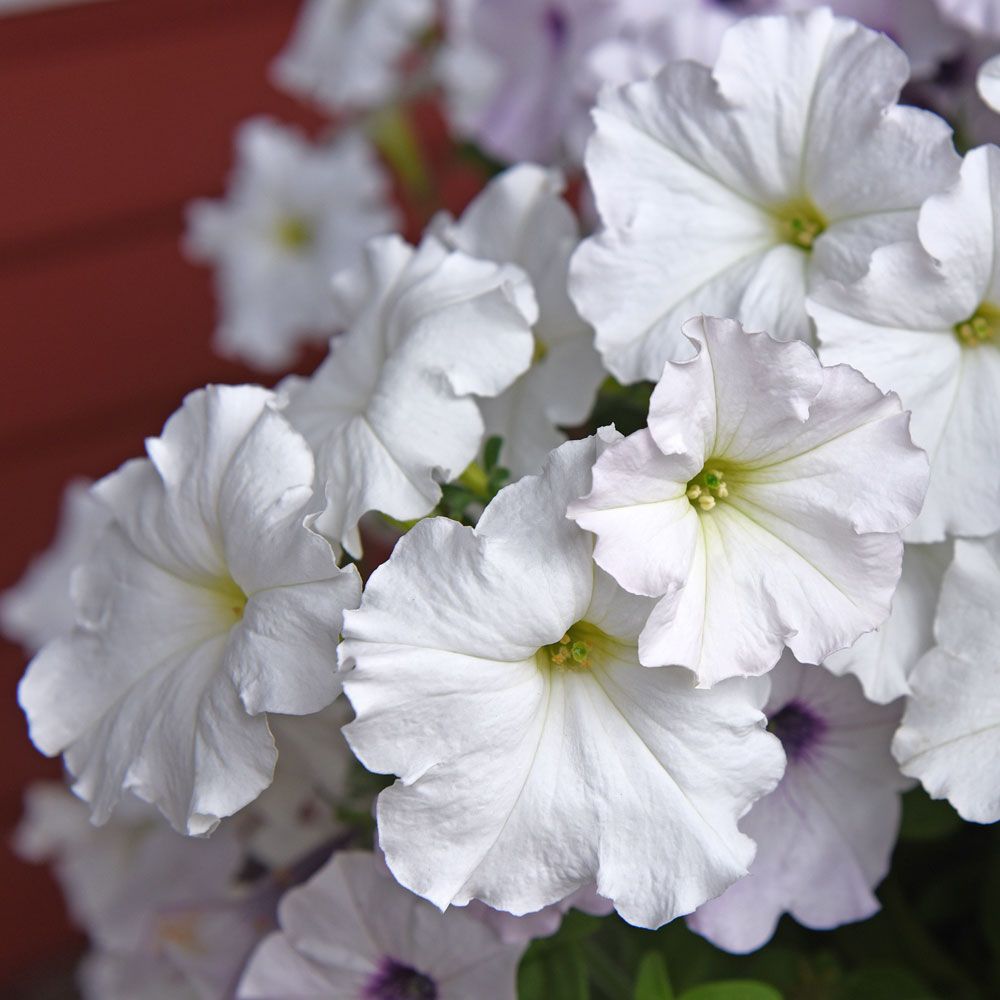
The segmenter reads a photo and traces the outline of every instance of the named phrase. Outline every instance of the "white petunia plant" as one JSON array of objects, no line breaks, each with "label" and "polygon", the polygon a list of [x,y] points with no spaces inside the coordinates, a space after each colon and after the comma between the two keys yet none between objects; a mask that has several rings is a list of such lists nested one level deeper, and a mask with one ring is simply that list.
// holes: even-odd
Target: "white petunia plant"
[{"label": "white petunia plant", "polygon": [[[0,624],[32,657],[17,692],[36,748],[63,761],[66,781],[34,786],[13,846],[25,860],[51,863],[74,919],[92,941],[78,979],[85,1000],[559,1000],[753,1000],[995,996],[1000,773],[1000,149],[988,143],[959,156],[980,132],[911,102],[964,107],[979,63],[996,54],[996,3],[951,0],[719,3],[715,0],[307,0],[272,77],[330,119],[311,133],[258,117],[242,125],[227,196],[190,207],[187,251],[214,266],[221,314],[213,346],[268,372],[275,385],[210,385],[189,394],[140,459],[68,489],[57,541],[0,600]],[[983,98],[1000,107],[996,59],[978,71]],[[309,372],[302,346],[327,342],[327,354]]]}]

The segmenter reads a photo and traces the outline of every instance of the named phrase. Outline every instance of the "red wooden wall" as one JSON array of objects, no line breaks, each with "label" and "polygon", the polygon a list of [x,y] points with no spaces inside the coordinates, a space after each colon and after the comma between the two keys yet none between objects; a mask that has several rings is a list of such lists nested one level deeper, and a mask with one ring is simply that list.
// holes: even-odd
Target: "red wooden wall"
[{"label": "red wooden wall", "polygon": [[[2,342],[0,421],[3,544],[0,548],[0,589],[17,580],[31,555],[50,541],[63,484],[72,474],[99,475],[141,451],[143,436],[156,432],[187,390],[212,380],[243,381],[249,374],[213,356],[208,345],[215,315],[209,273],[184,262],[178,249],[183,204],[194,196],[220,192],[229,166],[232,128],[245,116],[262,111],[310,124],[308,112],[268,87],[266,68],[288,34],[299,0],[111,0],[0,19],[0,335]],[[54,884],[43,870],[18,863],[3,844],[0,855],[0,995],[33,969],[78,946]],[[0,832],[5,843],[20,813],[22,789],[31,779],[58,774],[58,763],[45,760],[30,746],[14,692],[25,661],[21,651],[4,644],[0,650]]]}]

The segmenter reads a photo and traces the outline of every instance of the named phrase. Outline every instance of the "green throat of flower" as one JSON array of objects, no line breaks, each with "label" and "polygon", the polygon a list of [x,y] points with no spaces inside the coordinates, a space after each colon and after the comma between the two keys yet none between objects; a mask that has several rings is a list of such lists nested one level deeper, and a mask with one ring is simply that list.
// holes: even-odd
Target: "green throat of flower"
[{"label": "green throat of flower", "polygon": [[968,347],[976,347],[986,344],[1000,344],[1000,307],[984,301],[972,316],[954,326],[955,334],[962,345]]},{"label": "green throat of flower", "polygon": [[715,508],[720,501],[726,500],[729,496],[729,484],[727,480],[725,470],[717,463],[709,461],[699,474],[687,484],[686,495],[692,505],[701,511],[707,512]]},{"label": "green throat of flower", "polygon": [[613,642],[603,631],[587,622],[582,621],[572,625],[558,641],[539,649],[537,656],[540,666],[560,671],[584,672],[593,668],[601,652],[608,644]]},{"label": "green throat of flower", "polygon": [[821,212],[807,199],[797,199],[778,207],[773,210],[779,240],[810,252],[815,241],[825,230],[828,224]]},{"label": "green throat of flower", "polygon": [[309,221],[301,217],[289,216],[280,220],[275,228],[275,235],[278,243],[287,250],[294,252],[301,252],[307,248],[313,243],[315,234],[312,226]]},{"label": "green throat of flower", "polygon": [[230,616],[235,623],[242,619],[248,600],[247,596],[231,577],[218,582],[214,588],[218,595],[224,618],[228,621]]}]

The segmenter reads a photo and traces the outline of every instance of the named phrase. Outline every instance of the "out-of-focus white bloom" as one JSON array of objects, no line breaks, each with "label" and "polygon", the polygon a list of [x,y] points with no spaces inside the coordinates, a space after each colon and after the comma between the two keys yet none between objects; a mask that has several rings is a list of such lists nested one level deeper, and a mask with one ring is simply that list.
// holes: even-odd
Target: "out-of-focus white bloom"
[{"label": "out-of-focus white bloom", "polygon": [[992,110],[1000,112],[1000,55],[996,55],[985,61],[980,67],[977,73],[976,82],[977,91],[983,100]]},{"label": "out-of-focus white bloom", "polygon": [[491,182],[455,223],[444,216],[435,221],[436,234],[449,245],[477,257],[520,266],[531,279],[540,309],[534,329],[535,347],[532,367],[501,395],[481,401],[487,436],[498,435],[504,440],[499,462],[510,470],[514,478],[539,472],[549,451],[567,439],[557,428],[581,425],[590,413],[599,387],[607,374],[593,345],[593,330],[581,320],[567,294],[568,261],[580,238],[576,218],[561,196],[564,181],[558,172],[527,164],[511,168]]},{"label": "out-of-focus white bloom", "polygon": [[945,15],[972,32],[996,37],[1000,35],[1000,4],[995,0],[937,0],[939,7]]},{"label": "out-of-focus white bloom", "polygon": [[370,509],[404,520],[425,516],[441,497],[440,483],[458,475],[474,460],[483,440],[484,423],[474,398],[494,396],[508,388],[530,365],[537,308],[530,284],[519,268],[470,258],[429,236],[416,249],[394,236],[371,241],[360,266],[336,276],[335,291],[349,320],[349,330],[331,342],[329,356],[309,379],[292,378],[283,384],[289,400],[285,413],[316,450],[319,491],[326,504],[314,525],[357,557],[361,551],[357,522]]},{"label": "out-of-focus white bloom", "polygon": [[339,569],[329,543],[304,525],[305,510],[313,495],[314,463],[307,445],[274,408],[272,393],[254,386],[212,387],[190,394],[159,437],[147,440],[148,459],[135,459],[94,487],[115,518],[73,580],[78,624],[72,634],[47,644],[29,666],[18,690],[35,745],[49,756],[63,751],[77,793],[92,805],[95,822],[106,821],[124,788],[157,805],[178,830],[200,835],[255,798],[271,782],[276,754],[264,712],[305,715],[327,706],[340,691],[334,663],[343,607],[357,604],[361,583],[355,568]]},{"label": "out-of-focus white bloom", "polygon": [[946,798],[968,822],[991,823],[1000,819],[1000,658],[1000,534],[984,540],[956,540],[954,561],[946,573],[934,628],[936,646],[920,660],[910,677],[912,695],[907,699],[904,717],[893,743],[893,751],[904,773],[919,779],[932,798]]},{"label": "out-of-focus white bloom", "polygon": [[516,969],[524,946],[504,944],[490,929],[458,910],[443,914],[397,884],[374,854],[363,852],[340,852],[306,884],[287,893],[279,907],[280,930],[263,941],[252,957],[238,990],[239,1000],[273,1000],[277,997],[360,997],[383,1000],[407,997],[441,1000],[507,1000],[515,994]]},{"label": "out-of-focus white bloom", "polygon": [[943,576],[952,556],[952,547],[948,542],[934,545],[905,545],[900,580],[892,599],[892,610],[885,622],[876,630],[861,636],[851,647],[836,652],[823,662],[834,675],[853,674],[860,680],[867,699],[883,705],[910,692],[908,677],[919,659],[933,644],[933,622]]},{"label": "out-of-focus white bloom", "polygon": [[0,596],[0,626],[5,636],[34,653],[47,642],[70,631],[73,627],[75,616],[70,593],[70,580],[73,570],[90,554],[97,539],[110,518],[108,508],[91,493],[89,481],[78,479],[69,483],[64,493],[58,529],[54,542],[48,550],[34,559],[19,582]]},{"label": "out-of-focus white bloom", "polygon": [[400,85],[400,62],[419,35],[432,24],[435,11],[434,0],[306,0],[288,45],[273,64],[272,75],[276,84],[289,92],[311,100],[333,113],[351,109],[372,107],[392,99]]},{"label": "out-of-focus white bloom", "polygon": [[569,506],[570,517],[597,536],[595,560],[629,591],[660,598],[639,638],[639,659],[647,665],[678,664],[694,669],[704,687],[731,676],[763,674],[775,664],[785,644],[804,662],[817,663],[885,620],[899,575],[903,548],[899,533],[918,513],[927,483],[927,457],[909,440],[908,419],[894,394],[885,395],[849,366],[823,367],[807,344],[778,342],[765,333],[745,333],[736,321],[702,318],[684,324],[684,332],[698,352],[690,361],[668,363],[650,401],[649,426],[608,449],[596,462],[591,492]]},{"label": "out-of-focus white bloom", "polygon": [[287,368],[304,342],[320,342],[338,329],[342,320],[329,286],[332,273],[354,264],[368,238],[395,229],[396,217],[388,202],[388,180],[367,140],[359,132],[343,132],[330,146],[314,146],[300,131],[260,117],[243,123],[236,136],[237,163],[224,201],[197,200],[189,206],[185,247],[191,257],[214,265],[221,319],[214,344],[222,354],[238,357],[265,371]]},{"label": "out-of-focus white bloom", "polygon": [[605,916],[614,911],[612,902],[598,895],[593,885],[578,890],[561,902],[552,904],[533,913],[527,913],[520,916],[490,907],[478,900],[471,901],[465,910],[469,915],[491,927],[507,943],[528,943],[532,940],[550,936],[558,930],[566,913],[572,908],[596,916]]},{"label": "out-of-focus white bloom", "polygon": [[621,436],[604,430],[599,438],[565,443],[552,454],[541,477],[526,477],[499,492],[473,530],[441,517],[422,521],[398,542],[392,556],[368,581],[361,609],[346,616],[341,658],[344,686],[358,717],[344,731],[357,756],[372,772],[397,774],[400,780],[380,795],[377,812],[379,840],[389,866],[402,884],[442,907],[476,899],[514,914],[532,913],[592,884],[631,923],[653,927],[691,910],[745,873],[754,845],[737,831],[736,820],[779,778],[783,764],[777,742],[762,732],[763,688],[737,680],[702,692],[683,668],[646,669],[638,663],[636,639],[653,602],[626,593],[592,563],[593,539],[564,516],[568,502],[589,488],[591,467],[601,446]]},{"label": "out-of-focus white bloom", "polygon": [[[230,998],[249,951],[273,925],[278,889],[267,882],[253,890],[236,882],[243,855],[231,829],[224,828],[210,839],[188,839],[168,829],[154,809],[131,797],[124,798],[108,824],[99,828],[90,824],[87,807],[58,783],[35,784],[26,795],[26,812],[14,842],[19,854],[31,860],[52,862],[75,921],[87,932],[96,950],[81,970],[84,996],[108,1000],[131,1000],[135,997]],[[145,966],[148,982],[138,974]]]},{"label": "out-of-focus white bloom", "polygon": [[102,949],[134,953],[143,941],[156,934],[151,928],[154,908],[224,897],[230,890],[242,859],[239,844],[225,828],[211,839],[184,838],[165,825],[155,809],[129,795],[124,797],[108,823],[100,828],[90,823],[88,807],[58,782],[45,782],[32,785],[25,794],[25,812],[14,838],[15,851],[28,861],[52,863],[73,919]]},{"label": "out-of-focus white bloom", "polygon": [[946,534],[985,535],[1000,529],[1000,237],[996,232],[1000,211],[1000,148],[983,146],[966,155],[957,185],[927,200],[919,214],[919,240],[882,248],[873,255],[867,274],[851,286],[832,282],[818,287],[808,307],[816,322],[823,361],[854,365],[884,389],[898,392],[904,405],[913,411],[913,438],[931,457],[931,479],[922,514],[907,533],[907,539],[922,542],[941,540]]},{"label": "out-of-focus white bloom", "polygon": [[[278,751],[278,760],[272,783],[241,815],[245,830],[244,840],[252,857],[273,868],[288,866],[304,857],[311,851],[333,840],[345,831],[336,814],[336,807],[346,803],[349,773],[353,758],[340,729],[351,717],[345,699],[337,699],[323,711],[307,716],[270,715],[268,719]],[[363,808],[372,806],[370,802],[358,804]]]},{"label": "out-of-focus white bloom", "polygon": [[604,229],[582,243],[571,264],[571,295],[581,314],[594,325],[604,362],[623,382],[657,378],[664,362],[686,347],[677,335],[682,322],[698,312],[733,316],[782,340],[809,337],[804,297],[816,274],[852,277],[862,273],[873,248],[911,235],[921,201],[953,180],[958,163],[947,124],[930,113],[894,104],[909,72],[905,56],[889,39],[821,8],[808,14],[745,19],[727,32],[714,70],[684,60],[670,63],[653,79],[605,93],[595,113],[596,128],[585,161]]},{"label": "out-of-focus white bloom", "polygon": [[877,707],[866,700],[855,677],[835,678],[820,667],[803,667],[787,652],[770,675],[771,693],[765,708],[769,730],[780,738],[787,757],[786,772],[776,790],[755,804],[739,826],[759,845],[749,875],[697,910],[687,924],[719,947],[739,953],[754,951],[770,939],[784,911],[809,928],[827,929],[869,917],[880,909],[873,890],[887,872],[900,821],[900,793],[908,784],[890,754],[890,743],[902,709],[901,703]]},{"label": "out-of-focus white bloom", "polygon": [[446,44],[440,62],[451,124],[460,133],[475,140],[488,153],[508,163],[526,160],[551,163],[577,158],[588,131],[589,96],[580,84],[587,80],[587,62],[592,49],[606,38],[614,37],[629,17],[631,7],[649,5],[646,0],[446,0]]}]

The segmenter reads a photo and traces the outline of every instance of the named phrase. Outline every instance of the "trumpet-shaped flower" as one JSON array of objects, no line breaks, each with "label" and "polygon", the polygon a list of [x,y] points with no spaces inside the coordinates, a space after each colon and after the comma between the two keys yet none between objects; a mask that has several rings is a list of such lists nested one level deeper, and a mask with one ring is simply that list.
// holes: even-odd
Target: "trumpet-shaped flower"
[{"label": "trumpet-shaped flower", "polygon": [[391,558],[370,577],[360,610],[346,616],[341,659],[345,689],[358,716],[344,731],[354,751],[369,770],[400,776],[378,799],[379,842],[398,881],[442,908],[476,899],[514,914],[532,913],[590,885],[635,925],[657,926],[696,907],[745,873],[755,849],[735,824],[751,803],[775,785],[784,764],[776,741],[762,732],[762,689],[739,679],[704,692],[683,668],[645,669],[638,662],[636,640],[653,602],[626,593],[592,563],[593,539],[565,517],[566,505],[589,487],[591,465],[606,441],[621,437],[605,430],[599,438],[567,443],[552,453],[543,473],[504,488],[487,507],[475,530],[440,517],[423,521],[400,540]]},{"label": "trumpet-shaped flower", "polygon": [[286,379],[287,416],[312,445],[317,457],[318,490],[324,505],[315,527],[357,556],[362,551],[357,524],[364,512],[375,509],[402,521],[422,517],[434,508],[441,496],[440,483],[459,475],[478,454],[485,428],[475,397],[492,397],[504,391],[530,366],[533,348],[531,328],[538,315],[532,288],[520,268],[474,259],[428,236],[416,250],[394,236],[371,241],[361,266],[336,276],[334,289],[350,321],[348,331],[331,342],[330,355],[309,379]]},{"label": "trumpet-shaped flower", "polygon": [[1000,465],[995,444],[1000,437],[1000,238],[995,230],[1000,211],[1000,148],[981,147],[966,155],[956,186],[927,200],[920,212],[918,242],[901,243],[877,250],[866,275],[853,284],[830,283],[820,286],[808,306],[817,324],[823,361],[852,364],[884,389],[896,391],[913,414],[914,441],[927,450],[931,461],[930,483],[922,514],[906,535],[909,540],[925,542],[943,539],[946,534],[985,535],[1000,529]]},{"label": "trumpet-shaped flower", "polygon": [[492,181],[455,223],[441,217],[437,222],[437,235],[447,243],[476,257],[520,266],[532,281],[540,310],[534,328],[535,346],[532,367],[501,395],[480,401],[488,436],[497,435],[504,440],[499,462],[510,470],[514,478],[540,471],[548,452],[566,440],[559,428],[582,424],[591,412],[598,388],[607,375],[593,344],[593,330],[581,320],[567,294],[568,261],[579,240],[577,219],[560,195],[563,185],[559,172],[525,164],[510,169]]},{"label": "trumpet-shaped flower", "polygon": [[221,319],[214,339],[217,349],[267,371],[287,368],[304,342],[321,342],[338,329],[342,321],[329,287],[331,274],[356,262],[367,239],[395,228],[395,213],[388,205],[388,181],[368,141],[358,132],[344,132],[328,147],[313,146],[299,131],[262,118],[244,122],[237,134],[237,164],[224,201],[199,200],[189,205],[185,247],[192,258],[214,265]]},{"label": "trumpet-shaped flower", "polygon": [[639,659],[646,665],[677,664],[694,669],[705,687],[729,676],[762,674],[773,666],[786,644],[801,661],[816,663],[880,624],[887,617],[902,563],[901,529],[916,517],[927,483],[927,457],[910,442],[907,417],[894,394],[885,395],[848,366],[825,368],[802,342],[780,343],[764,333],[745,333],[736,321],[702,318],[685,323],[684,332],[698,352],[689,362],[668,362],[650,401],[649,426],[608,449],[595,464],[592,491],[570,505],[570,517],[597,536],[595,560],[630,592],[660,598],[639,638]]},{"label": "trumpet-shaped flower", "polygon": [[506,1000],[514,995],[517,964],[525,946],[505,944],[487,927],[458,910],[443,914],[397,884],[376,856],[364,851],[340,852],[306,884],[287,893],[279,907],[280,930],[264,940],[252,957],[238,989],[239,1000],[272,1000],[276,997],[358,997],[367,1000]]},{"label": "trumpet-shaped flower", "polygon": [[718,946],[732,952],[752,952],[770,940],[781,914],[787,912],[806,927],[826,929],[869,917],[880,909],[873,890],[887,873],[900,821],[900,793],[908,784],[890,754],[890,743],[902,709],[901,703],[878,707],[866,701],[855,678],[835,678],[821,668],[800,665],[787,652],[771,674],[771,694],[765,707],[769,730],[780,738],[788,760],[785,774],[776,790],[756,803],[740,826],[759,846],[748,876],[699,908],[688,920],[688,925]]},{"label": "trumpet-shaped flower", "polygon": [[908,74],[907,58],[888,38],[822,9],[805,14],[748,18],[726,32],[714,70],[685,61],[669,62],[655,78],[604,93],[595,114],[596,130],[588,146],[586,162],[603,228],[578,249],[571,266],[571,295],[582,316],[595,326],[597,346],[608,368],[623,382],[657,378],[664,363],[686,347],[676,334],[682,322],[700,312],[732,316],[785,340],[810,336],[804,297],[816,274],[855,275],[862,272],[872,249],[911,234],[920,202],[953,179],[958,164],[947,125],[932,114],[894,103]]},{"label": "trumpet-shaped flower", "polygon": [[71,631],[75,617],[70,591],[70,581],[73,571],[90,553],[110,517],[109,509],[91,492],[91,482],[78,479],[69,483],[64,492],[57,535],[50,549],[34,559],[19,582],[0,596],[0,627],[6,637],[19,643],[33,654],[47,642]]},{"label": "trumpet-shaped flower", "polygon": [[920,657],[933,645],[933,622],[944,573],[952,557],[952,546],[947,543],[932,545],[905,545],[899,583],[893,596],[891,614],[879,628],[860,637],[853,645],[826,658],[823,665],[836,675],[854,674],[860,682],[868,699],[879,704],[884,704],[910,693],[908,678]]},{"label": "trumpet-shaped flower", "polygon": [[340,691],[333,663],[343,609],[359,600],[360,582],[355,569],[339,569],[330,544],[303,524],[313,492],[314,462],[307,445],[276,410],[272,393],[253,386],[213,387],[190,394],[158,438],[147,440],[148,459],[135,459],[94,487],[115,518],[74,578],[75,631],[46,645],[29,666],[18,690],[35,745],[47,755],[63,752],[78,795],[91,803],[95,822],[105,822],[125,788],[159,807],[177,830],[200,835],[255,798],[272,781],[276,752],[264,713],[307,714],[327,706]]},{"label": "trumpet-shaped flower", "polygon": [[936,645],[919,661],[910,678],[911,693],[892,749],[904,773],[918,779],[933,798],[947,798],[965,820],[984,824],[1000,820],[1000,657],[1000,534],[983,540],[956,540],[954,561],[946,573],[934,628]]},{"label": "trumpet-shaped flower", "polygon": [[945,15],[972,32],[996,37],[1000,37],[1000,5],[994,0],[937,0],[939,7]]},{"label": "trumpet-shaped flower", "polygon": [[272,76],[277,84],[291,93],[310,99],[332,112],[375,106],[391,99],[400,84],[400,62],[420,33],[432,25],[435,10],[433,0],[307,0],[301,11],[291,39],[272,67]]}]

